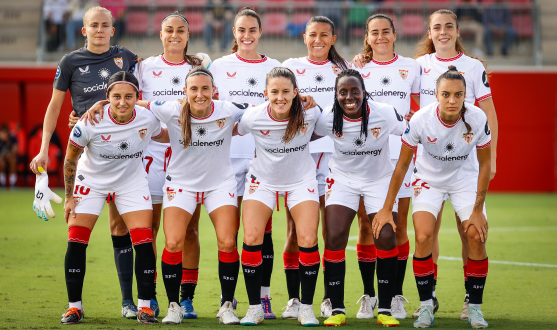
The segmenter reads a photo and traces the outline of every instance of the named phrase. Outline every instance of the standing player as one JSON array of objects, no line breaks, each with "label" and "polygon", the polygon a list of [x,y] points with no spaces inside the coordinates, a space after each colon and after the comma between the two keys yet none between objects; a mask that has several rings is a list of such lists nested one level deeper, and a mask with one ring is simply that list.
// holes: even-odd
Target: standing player
[{"label": "standing player", "polygon": [[[484,203],[490,178],[491,142],[491,134],[486,114],[480,109],[465,101],[468,96],[466,91],[467,87],[464,75],[460,74],[455,66],[451,65],[448,70],[439,77],[436,83],[436,94],[438,101],[426,106],[411,118],[402,139],[404,145],[401,150],[400,157],[391,181],[387,198],[383,207],[374,219],[372,225],[374,234],[380,231],[385,224],[392,223],[392,206],[418,143],[423,145],[424,152],[417,157],[416,166],[417,171],[412,175],[413,197],[412,205],[416,242],[416,249],[414,255],[414,270],[421,306],[414,327],[423,328],[432,326],[434,321],[432,296],[434,269],[432,254],[434,242],[433,238],[438,216],[447,193],[462,224],[468,242],[467,269],[469,300],[468,324],[473,328],[487,328],[488,324],[484,319],[481,310],[482,298],[488,271],[488,261],[485,247],[488,227]],[[477,152],[477,161],[473,159],[475,148]]]},{"label": "standing player", "polygon": [[[334,83],[339,72],[348,68],[348,64],[337,52],[334,45],[337,38],[334,29],[334,24],[329,18],[322,16],[314,16],[307,22],[304,36],[304,42],[308,49],[308,56],[299,58],[292,58],[285,61],[283,65],[295,73],[300,93],[306,93],[312,96],[316,101],[323,108],[332,104],[334,100]],[[295,225],[290,214],[287,209],[287,238],[283,257],[289,300],[282,317],[286,319],[296,319],[299,307],[299,291],[300,283],[298,267],[299,252],[297,248]],[[334,150],[333,143],[328,136],[320,139],[310,142],[310,152],[316,164],[316,176],[318,184],[323,237],[326,233],[325,220],[325,180],[328,174],[328,164]],[[321,305],[322,316],[330,317],[330,301],[325,291],[325,296]]]},{"label": "standing player", "polygon": [[[138,56],[125,48],[118,46],[110,46],[110,38],[114,35],[113,18],[111,12],[104,8],[96,6],[88,10],[83,16],[84,26],[81,32],[87,39],[87,46],[79,49],[63,57],[59,64],[54,81],[52,97],[46,111],[43,128],[43,136],[40,153],[31,161],[30,168],[35,174],[39,174],[38,167],[47,168],[49,143],[56,126],[61,107],[67,91],[71,93],[73,110],[79,117],[97,101],[106,99],[105,92],[108,80],[112,73],[123,70],[131,72]],[[115,264],[117,269],[122,295],[122,316],[133,319],[137,317],[137,308],[133,302],[132,290],[133,278],[133,253],[131,237],[123,220],[119,215],[113,202],[109,202],[109,209],[110,229],[113,243]]]},{"label": "standing player", "polygon": [[[146,175],[141,162],[141,158],[151,138],[162,141],[168,141],[167,131],[162,129],[159,122],[147,109],[135,106],[139,93],[137,80],[131,73],[120,71],[111,76],[107,83],[106,94],[110,104],[106,105],[103,110],[109,118],[96,126],[86,126],[80,122],[74,127],[69,141],[64,164],[65,196],[64,214],[69,230],[68,244],[65,260],[65,274],[69,303],[69,307],[61,321],[64,325],[81,322],[83,318],[82,291],[85,274],[86,252],[90,235],[106,200],[114,202],[129,229],[136,255],[135,261],[139,311],[136,319],[143,324],[158,323],[154,313],[150,306],[150,301],[154,291],[155,257],[152,242],[152,208]],[[85,148],[85,153],[80,157]]]},{"label": "standing player", "polygon": [[241,321],[241,325],[255,325],[264,321],[264,313],[260,300],[262,272],[262,251],[266,224],[274,209],[278,204],[279,196],[284,196],[286,207],[290,209],[298,233],[299,267],[301,283],[301,303],[298,315],[298,322],[305,326],[317,326],[320,322],[315,318],[312,308],[313,299],[319,268],[320,259],[317,242],[317,232],[319,220],[318,186],[315,177],[315,164],[311,157],[308,146],[316,122],[320,114],[320,108],[316,106],[304,112],[298,92],[295,75],[288,69],[280,67],[270,71],[265,82],[265,95],[270,101],[247,110],[238,125],[238,134],[243,135],[251,133],[255,140],[257,156],[250,163],[250,168],[246,177],[249,181],[244,193],[244,210],[242,216],[244,227],[244,242],[242,254],[242,262],[246,287],[250,306],[245,316]]}]

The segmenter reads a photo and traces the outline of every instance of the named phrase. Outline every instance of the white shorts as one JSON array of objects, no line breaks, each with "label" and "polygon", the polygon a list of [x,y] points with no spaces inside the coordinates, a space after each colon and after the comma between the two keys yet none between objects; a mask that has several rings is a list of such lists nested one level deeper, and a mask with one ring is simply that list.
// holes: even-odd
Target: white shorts
[{"label": "white shorts", "polygon": [[[279,191],[268,188],[265,184],[251,179],[250,182],[246,185],[244,193],[244,201],[249,200],[256,200],[263,203],[271,209],[274,210],[275,206],[277,207],[277,212],[280,208],[278,202],[279,196],[285,196],[285,206],[290,210],[299,203],[306,201],[314,201],[319,203],[318,186],[317,180],[310,180],[303,182],[296,186],[286,191]],[[248,173],[247,178],[252,176]]]},{"label": "white shorts", "polygon": [[162,204],[164,192],[163,187],[165,183],[166,169],[171,156],[171,148],[169,147],[164,151],[157,148],[150,148],[148,147],[144,153],[143,162],[144,168],[147,173],[147,177],[149,188],[152,198],[152,204]]},{"label": "white shorts", "polygon": [[82,183],[74,187],[75,212],[78,213],[100,215],[103,209],[105,202],[113,201],[121,215],[134,211],[147,210],[152,210],[152,203],[147,180],[143,179],[130,186],[129,184],[125,189],[107,190],[101,190],[90,188]]},{"label": "white shorts", "polygon": [[[330,174],[328,181],[325,197],[325,203],[326,207],[330,205],[341,205],[350,208],[357,212],[359,208],[360,197],[364,197],[364,203],[367,214],[377,213],[383,206],[387,195],[391,177],[389,176],[373,182],[351,182],[344,178],[340,180],[334,176]],[[398,212],[398,197],[393,207],[393,212]]]},{"label": "white shorts", "polygon": [[[454,209],[461,221],[468,220],[472,213],[476,199],[477,181],[476,177],[470,180],[463,180],[446,187],[432,187],[427,183],[413,176],[412,178],[413,188],[412,213],[420,211],[425,211],[430,213],[437,217],[440,211],[441,207],[446,195],[448,195]],[[483,212],[487,218],[485,204],[484,204]]]},{"label": "white shorts", "polygon": [[181,189],[179,182],[167,182],[164,187],[166,194],[165,198],[163,198],[163,209],[170,207],[179,207],[192,215],[200,202],[204,206],[208,214],[221,206],[232,205],[237,207],[236,185],[236,181],[233,177],[221,183],[215,190],[200,192],[194,192]]},{"label": "white shorts", "polygon": [[319,196],[325,195],[326,178],[329,174],[329,169],[328,164],[332,156],[332,153],[325,152],[323,153],[310,153],[313,159],[316,164],[316,178],[318,182],[318,188]]},{"label": "white shorts", "polygon": [[[414,162],[412,161],[405,175],[403,183],[397,195],[397,199],[405,198],[409,198],[413,196],[412,195],[411,179],[414,169]],[[398,161],[398,159],[391,159],[392,163],[395,168]]]},{"label": "white shorts", "polygon": [[250,166],[250,159],[244,158],[231,158],[231,161],[237,184],[237,196],[243,196],[244,192],[246,179],[246,175],[249,170]]}]

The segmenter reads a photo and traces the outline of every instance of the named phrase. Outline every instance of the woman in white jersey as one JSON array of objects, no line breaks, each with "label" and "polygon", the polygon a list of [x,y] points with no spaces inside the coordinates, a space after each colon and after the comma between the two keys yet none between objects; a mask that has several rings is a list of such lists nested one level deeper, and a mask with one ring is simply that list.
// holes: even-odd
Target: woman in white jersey
[{"label": "woman in white jersey", "polygon": [[[414,272],[421,304],[414,327],[421,328],[430,327],[434,323],[432,293],[434,267],[432,255],[434,243],[433,238],[438,216],[447,193],[462,225],[468,245],[467,268],[469,303],[468,323],[473,328],[487,328],[488,324],[484,319],[480,308],[488,270],[488,261],[485,247],[488,227],[484,203],[490,179],[491,143],[491,133],[486,114],[481,109],[465,101],[467,97],[466,79],[452,64],[448,70],[439,77],[436,83],[436,95],[438,101],[424,107],[411,118],[402,139],[404,145],[401,150],[400,157],[391,181],[387,198],[383,207],[374,219],[372,224],[374,235],[387,223],[392,223],[391,212],[393,203],[418,144],[423,145],[423,153],[417,156],[416,169],[412,177],[413,195],[412,205],[416,242],[416,248],[413,259]],[[472,157],[477,150],[477,160]]]},{"label": "woman in white jersey", "polygon": [[[334,86],[336,78],[340,71],[348,69],[348,64],[337,52],[334,45],[336,39],[334,23],[328,18],[323,16],[314,16],[307,22],[304,36],[304,42],[308,49],[308,55],[304,57],[287,59],[282,65],[290,69],[296,76],[299,92],[311,95],[320,107],[324,108],[332,104],[334,100]],[[298,314],[300,294],[300,282],[298,268],[299,253],[296,235],[295,225],[288,210],[286,210],[287,220],[287,237],[283,257],[289,300],[285,310],[282,314],[282,319],[296,319]],[[325,237],[325,194],[326,178],[328,174],[328,164],[334,150],[333,142],[328,136],[320,139],[310,142],[310,151],[316,165],[316,176],[318,183],[322,229],[323,236]],[[330,310],[330,301],[325,291],[325,295],[322,305],[322,310]]]},{"label": "woman in white jersey", "polygon": [[[335,152],[329,164],[330,171],[326,193],[326,227],[324,264],[327,289],[332,305],[332,314],[324,323],[328,326],[337,326],[345,324],[346,319],[344,305],[345,250],[348,241],[351,223],[359,208],[362,195],[369,223],[381,207],[385,199],[391,174],[394,168],[389,156],[389,134],[401,135],[404,130],[404,118],[390,105],[373,101],[367,92],[363,78],[358,71],[350,69],[340,73],[336,82],[334,104],[325,109],[316,126],[315,134],[331,137],[335,145]],[[394,210],[395,223],[385,227],[375,238],[378,260],[377,272],[378,276],[379,306],[378,324],[386,326],[398,326],[399,322],[391,315],[391,301],[394,294],[398,252],[395,230],[396,216],[396,204]]]},{"label": "woman in white jersey", "polygon": [[263,322],[264,313],[260,300],[262,269],[262,250],[266,224],[275,207],[279,208],[279,196],[284,196],[285,207],[289,208],[296,226],[300,253],[298,266],[300,274],[302,296],[298,316],[298,322],[305,326],[315,326],[319,323],[313,314],[312,305],[320,260],[317,242],[317,233],[319,218],[319,201],[317,180],[315,178],[315,164],[310,154],[308,146],[316,122],[321,112],[319,107],[314,107],[304,111],[298,92],[295,75],[288,68],[277,67],[270,71],[265,82],[265,95],[270,101],[247,110],[238,125],[238,134],[243,135],[251,133],[255,141],[257,156],[250,163],[244,195],[244,208],[242,216],[244,228],[244,241],[242,255],[242,262],[246,287],[250,306],[245,316],[240,323],[244,325],[255,325]]},{"label": "woman in white jersey", "polygon": [[150,140],[168,141],[167,131],[162,129],[157,119],[146,109],[135,105],[139,95],[137,80],[131,73],[120,71],[111,76],[107,83],[106,95],[109,102],[103,110],[109,118],[96,126],[85,126],[83,122],[76,124],[71,133],[64,164],[64,173],[66,198],[64,208],[65,218],[69,228],[69,235],[65,263],[66,283],[69,301],[69,308],[61,320],[63,324],[72,324],[81,322],[84,313],[81,299],[86,263],[86,250],[91,232],[103,208],[105,202],[114,202],[126,225],[130,232],[132,243],[136,252],[135,263],[139,311],[136,319],[141,323],[149,324],[158,322],[150,305],[150,301],[154,291],[155,257],[152,242],[152,208],[146,175],[141,162],[141,158]]}]

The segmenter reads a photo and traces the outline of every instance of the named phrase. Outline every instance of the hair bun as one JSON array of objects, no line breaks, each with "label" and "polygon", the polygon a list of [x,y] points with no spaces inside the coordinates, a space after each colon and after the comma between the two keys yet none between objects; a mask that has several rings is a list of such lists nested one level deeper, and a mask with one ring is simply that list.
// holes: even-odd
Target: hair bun
[{"label": "hair bun", "polygon": [[450,65],[448,68],[449,71],[458,71],[456,67],[454,65]]}]

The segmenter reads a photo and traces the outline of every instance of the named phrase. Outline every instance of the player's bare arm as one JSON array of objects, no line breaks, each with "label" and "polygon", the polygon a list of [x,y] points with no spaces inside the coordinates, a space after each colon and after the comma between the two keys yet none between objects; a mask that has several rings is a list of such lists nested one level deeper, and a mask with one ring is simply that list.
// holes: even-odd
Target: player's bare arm
[{"label": "player's bare arm", "polygon": [[169,143],[170,141],[169,137],[168,130],[167,128],[163,128],[158,136],[150,138],[154,141],[160,143]]},{"label": "player's bare arm", "polygon": [[[89,110],[85,112],[81,118],[77,117],[74,111],[70,112],[69,120],[70,122],[68,126],[72,129],[80,118],[84,122],[86,126],[88,121],[93,126],[101,121],[103,117],[103,109],[104,105],[108,104],[110,102],[107,100],[102,100],[96,102]],[[97,119],[96,115],[99,115],[99,118]]]},{"label": "player's bare arm", "polygon": [[490,179],[491,165],[491,145],[483,149],[477,149],[477,154],[479,165],[479,173],[478,180],[477,195],[472,215],[471,215],[469,220],[462,222],[466,233],[471,225],[475,226],[480,235],[482,242],[486,243],[488,231],[488,223],[483,211],[485,199],[487,192]]},{"label": "player's bare arm", "polygon": [[77,162],[81,153],[83,152],[83,149],[78,147],[74,145],[70,142],[68,142],[68,146],[64,163],[64,175],[65,193],[64,214],[64,218],[68,223],[69,215],[73,213],[73,217],[75,217],[75,204],[73,196],[73,192],[75,181],[76,170],[77,166]]},{"label": "player's bare arm", "polygon": [[300,98],[303,103],[304,107],[304,111],[312,108],[316,106],[317,106],[317,104],[312,96],[308,95],[300,95]]},{"label": "player's bare arm", "polygon": [[491,162],[490,179],[493,179],[496,173],[497,144],[498,138],[498,121],[492,97],[478,102],[479,107],[483,110],[487,117],[488,124],[492,133],[491,152]]}]

